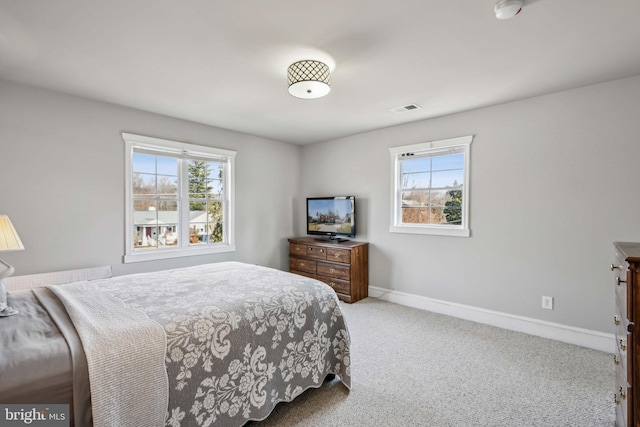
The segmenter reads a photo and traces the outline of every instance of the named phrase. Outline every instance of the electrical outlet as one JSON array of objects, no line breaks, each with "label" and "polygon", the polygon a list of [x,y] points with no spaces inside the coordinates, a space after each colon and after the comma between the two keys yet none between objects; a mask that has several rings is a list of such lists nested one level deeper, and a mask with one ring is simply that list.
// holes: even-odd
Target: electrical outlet
[{"label": "electrical outlet", "polygon": [[542,308],[545,309],[553,310],[553,297],[549,296],[542,296]]}]

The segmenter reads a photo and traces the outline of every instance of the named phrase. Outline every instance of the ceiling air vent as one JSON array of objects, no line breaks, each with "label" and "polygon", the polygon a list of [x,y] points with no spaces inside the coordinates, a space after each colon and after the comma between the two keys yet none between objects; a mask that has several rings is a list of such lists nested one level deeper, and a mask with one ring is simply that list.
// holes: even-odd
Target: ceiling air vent
[{"label": "ceiling air vent", "polygon": [[392,112],[397,113],[401,113],[418,109],[422,108],[419,105],[415,104],[409,104],[409,105],[398,107],[391,109]]}]

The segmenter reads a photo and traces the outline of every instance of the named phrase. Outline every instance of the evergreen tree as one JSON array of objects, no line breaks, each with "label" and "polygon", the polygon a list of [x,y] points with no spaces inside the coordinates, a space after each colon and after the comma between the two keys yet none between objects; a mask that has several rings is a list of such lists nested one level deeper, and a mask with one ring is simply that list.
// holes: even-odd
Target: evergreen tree
[{"label": "evergreen tree", "polygon": [[[188,170],[189,180],[189,195],[190,199],[204,199],[214,197],[211,193],[213,189],[210,185],[209,177],[210,173],[210,164],[205,161],[199,161],[193,160],[189,162]],[[223,241],[223,217],[222,202],[218,201],[202,202],[190,200],[190,211],[208,211],[208,231],[210,243],[218,243]],[[219,163],[218,177],[222,183],[223,164]]]},{"label": "evergreen tree", "polygon": [[[189,196],[191,199],[196,198],[205,198],[211,189],[211,187],[208,187],[207,178],[209,174],[209,167],[207,161],[189,161],[188,167],[189,185]],[[205,209],[206,203],[202,202],[197,202],[192,200],[190,203],[190,211],[201,211]]]},{"label": "evergreen tree", "polygon": [[[450,190],[448,193],[451,199],[445,203],[444,213],[448,224],[454,224],[461,225],[462,215],[461,207],[462,203],[462,190]],[[461,186],[457,185],[457,182],[454,182],[454,186],[461,187]]]}]

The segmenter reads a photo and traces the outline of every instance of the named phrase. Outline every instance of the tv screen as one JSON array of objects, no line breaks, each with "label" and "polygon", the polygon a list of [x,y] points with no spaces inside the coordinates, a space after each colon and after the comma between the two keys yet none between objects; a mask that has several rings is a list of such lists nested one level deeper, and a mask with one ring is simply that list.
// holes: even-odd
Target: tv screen
[{"label": "tv screen", "polygon": [[356,234],[355,196],[333,196],[331,197],[325,197],[307,198],[307,234],[326,236],[331,239],[341,240],[339,236],[354,238]]}]

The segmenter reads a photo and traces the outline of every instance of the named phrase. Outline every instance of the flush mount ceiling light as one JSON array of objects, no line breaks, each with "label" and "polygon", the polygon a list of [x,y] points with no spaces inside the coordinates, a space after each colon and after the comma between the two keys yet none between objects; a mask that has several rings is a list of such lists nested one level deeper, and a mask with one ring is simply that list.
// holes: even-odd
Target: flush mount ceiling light
[{"label": "flush mount ceiling light", "polygon": [[289,86],[288,90],[290,94],[296,97],[306,99],[313,99],[322,97],[328,94],[330,90],[330,71],[328,65],[322,62],[313,60],[302,60],[291,64],[288,68],[288,82]]},{"label": "flush mount ceiling light", "polygon": [[495,6],[494,10],[497,18],[503,20],[512,18],[518,14],[521,10],[523,6],[524,2],[523,0],[498,0]]}]

